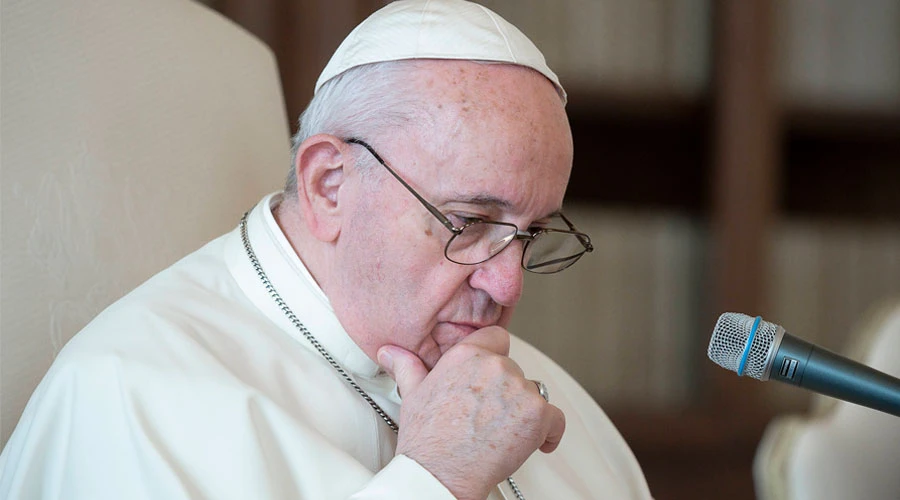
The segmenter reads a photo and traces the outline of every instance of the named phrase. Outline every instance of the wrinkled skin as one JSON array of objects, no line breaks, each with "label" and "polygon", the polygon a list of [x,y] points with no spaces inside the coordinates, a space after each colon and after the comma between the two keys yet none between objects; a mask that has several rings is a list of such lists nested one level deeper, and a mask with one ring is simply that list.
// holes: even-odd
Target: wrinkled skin
[{"label": "wrinkled skin", "polygon": [[[354,341],[394,377],[403,397],[397,451],[419,462],[460,499],[482,499],[538,449],[548,453],[557,447],[566,423],[561,410],[540,398],[535,386],[509,356],[509,333],[505,330],[523,289],[522,242],[515,242],[490,261],[465,267],[445,260],[442,252],[450,234],[383,166],[364,174],[352,166],[367,153],[362,147],[345,143],[332,136],[320,135],[306,140],[298,152],[298,201],[279,208],[276,216],[291,242],[329,298],[340,321]],[[522,67],[455,61],[431,61],[410,74],[429,106],[430,123],[385,137],[365,138],[394,170],[443,213],[451,217],[476,217],[513,223],[522,229],[538,225],[561,207],[572,163],[572,141],[564,108],[550,81],[535,71]]]}]

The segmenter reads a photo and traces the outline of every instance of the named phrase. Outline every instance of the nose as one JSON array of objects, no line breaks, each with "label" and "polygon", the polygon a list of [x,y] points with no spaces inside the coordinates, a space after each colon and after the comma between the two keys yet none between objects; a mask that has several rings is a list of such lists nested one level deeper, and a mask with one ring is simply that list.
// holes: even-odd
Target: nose
[{"label": "nose", "polygon": [[523,251],[523,241],[514,241],[492,258],[476,266],[478,268],[469,276],[469,285],[473,288],[485,291],[495,303],[505,307],[514,307],[520,298],[523,290],[524,271],[521,266],[521,262]]}]

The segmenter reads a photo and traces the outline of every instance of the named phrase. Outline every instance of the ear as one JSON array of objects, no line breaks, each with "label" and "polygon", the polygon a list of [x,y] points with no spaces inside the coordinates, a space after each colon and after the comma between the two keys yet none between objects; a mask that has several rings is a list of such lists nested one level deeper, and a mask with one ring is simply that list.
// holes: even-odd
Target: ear
[{"label": "ear", "polygon": [[343,154],[345,144],[339,138],[326,134],[319,134],[305,140],[298,149],[294,166],[297,178],[297,198],[302,216],[307,227],[314,237],[324,242],[333,242],[340,234],[342,209],[340,193],[346,178],[345,162],[350,159]]}]

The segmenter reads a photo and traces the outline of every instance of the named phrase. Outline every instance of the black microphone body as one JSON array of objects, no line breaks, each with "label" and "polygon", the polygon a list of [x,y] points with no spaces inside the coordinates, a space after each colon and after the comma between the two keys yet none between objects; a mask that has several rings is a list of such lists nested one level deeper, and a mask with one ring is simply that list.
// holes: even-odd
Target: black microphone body
[{"label": "black microphone body", "polygon": [[795,385],[822,394],[894,415],[900,417],[900,380],[870,367],[843,357],[788,334],[784,334],[780,344],[773,358],[770,379]]},{"label": "black microphone body", "polygon": [[708,353],[711,360],[725,368],[763,381],[771,379],[787,383],[829,396],[900,417],[900,379],[865,365],[843,357],[786,333],[782,327],[757,318],[738,313],[725,313],[720,316],[710,341]]}]

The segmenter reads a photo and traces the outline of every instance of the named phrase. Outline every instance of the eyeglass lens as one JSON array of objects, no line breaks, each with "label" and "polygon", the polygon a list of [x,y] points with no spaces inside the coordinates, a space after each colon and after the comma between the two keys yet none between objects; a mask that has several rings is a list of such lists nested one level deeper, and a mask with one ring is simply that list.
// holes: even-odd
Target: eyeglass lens
[{"label": "eyeglass lens", "polygon": [[[506,248],[516,238],[517,230],[514,225],[490,222],[477,222],[465,226],[463,230],[449,241],[445,252],[448,259],[461,264],[476,264],[486,261]],[[570,232],[546,229],[541,231],[528,243],[523,261],[524,267],[530,271],[541,273],[554,273],[566,268],[575,262],[586,250],[585,246],[577,235]]]},{"label": "eyeglass lens", "polygon": [[528,245],[523,261],[524,266],[527,270],[538,273],[552,273],[560,271],[570,266],[584,254],[586,249],[578,235],[567,232],[548,229],[543,231]]}]

